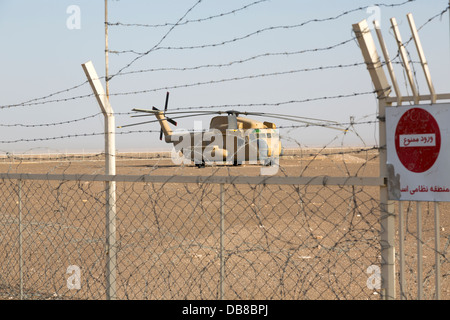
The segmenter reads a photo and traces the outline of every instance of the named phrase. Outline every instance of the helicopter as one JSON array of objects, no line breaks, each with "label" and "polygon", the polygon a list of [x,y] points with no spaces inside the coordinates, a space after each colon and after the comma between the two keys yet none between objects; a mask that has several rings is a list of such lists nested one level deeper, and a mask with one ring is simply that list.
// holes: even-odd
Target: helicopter
[{"label": "helicopter", "polygon": [[[266,166],[273,166],[278,165],[279,158],[283,155],[284,149],[281,142],[279,130],[274,122],[264,121],[259,121],[241,116],[248,116],[267,117],[287,120],[304,123],[308,125],[318,125],[342,131],[347,130],[339,128],[337,122],[325,120],[280,114],[257,112],[246,112],[234,110],[220,111],[168,111],[169,92],[166,92],[164,111],[152,106],[152,110],[135,108],[131,110],[142,114],[130,116],[137,117],[155,116],[156,120],[147,121],[120,126],[117,128],[122,128],[156,122],[160,123],[160,140],[173,144],[172,159],[175,164],[188,164],[193,162],[199,168],[212,164],[221,164],[237,166],[244,163],[253,164],[262,164]],[[173,131],[169,124],[177,126],[175,119],[207,115],[215,115],[210,121],[209,130],[204,130],[198,124],[194,131],[181,130]]]}]

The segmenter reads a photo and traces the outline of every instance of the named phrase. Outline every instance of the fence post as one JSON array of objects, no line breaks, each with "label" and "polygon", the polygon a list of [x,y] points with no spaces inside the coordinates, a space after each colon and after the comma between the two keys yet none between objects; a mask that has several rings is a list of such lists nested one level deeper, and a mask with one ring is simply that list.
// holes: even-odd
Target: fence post
[{"label": "fence post", "polygon": [[[364,20],[352,26],[355,34],[378,97],[379,138],[380,150],[379,154],[380,168],[380,177],[386,180],[388,176],[387,167],[386,132],[385,115],[386,107],[391,105],[386,101],[391,91],[391,87],[388,81],[378,54],[375,43],[371,34],[367,21]],[[380,236],[381,254],[382,299],[395,299],[395,226],[394,201],[389,201],[387,183],[380,187],[380,220],[381,232]]]},{"label": "fence post", "polygon": [[398,217],[399,223],[399,258],[400,262],[399,271],[400,296],[402,300],[406,300],[406,293],[405,270],[405,264],[404,241],[404,229],[405,231],[404,223],[405,219],[404,217],[404,213],[403,202],[399,200],[398,205],[399,209],[399,219]]},{"label": "fence post", "polygon": [[434,205],[435,223],[435,264],[436,268],[435,275],[435,299],[440,301],[441,297],[441,279],[440,256],[440,216],[439,203],[435,201]]},{"label": "fence post", "polygon": [[423,227],[422,222],[422,207],[421,202],[416,202],[416,206],[417,230],[417,284],[418,296],[418,300],[423,300],[423,249],[422,240],[423,242],[422,231]]},{"label": "fence post", "polygon": [[225,275],[224,268],[224,235],[225,231],[224,208],[224,185],[222,182],[220,185],[220,254],[219,252],[220,258],[220,269],[219,292],[219,298],[220,300],[224,300],[224,293],[225,295],[224,288]]},{"label": "fence post", "polygon": [[[388,195],[388,187],[386,185],[380,187],[380,203],[381,215],[380,219],[381,225],[381,256],[382,260],[381,264],[383,299],[389,300],[391,299],[395,299],[395,216],[394,201],[389,200]],[[387,162],[386,137],[385,112],[386,104],[383,98],[379,103],[379,114],[380,120],[379,124],[380,146],[380,153],[379,157],[380,161],[380,176],[387,178],[388,174],[387,169]]]},{"label": "fence post", "polygon": [[23,252],[22,223],[22,180],[18,180],[18,193],[19,225],[19,262],[20,294],[20,300],[23,300]]},{"label": "fence post", "polygon": [[[107,290],[106,295],[108,300],[116,300],[117,249],[116,244],[116,181],[106,181],[106,258],[107,262],[106,269],[106,286]],[[94,93],[104,116],[105,124],[105,175],[116,175],[115,152],[115,120],[113,111],[105,92],[91,61],[82,65]]]}]

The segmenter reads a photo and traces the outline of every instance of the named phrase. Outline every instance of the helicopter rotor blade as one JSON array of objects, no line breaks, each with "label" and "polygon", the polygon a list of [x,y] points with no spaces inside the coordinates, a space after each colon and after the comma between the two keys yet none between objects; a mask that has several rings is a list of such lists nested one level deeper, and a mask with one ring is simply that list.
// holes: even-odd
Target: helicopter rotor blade
[{"label": "helicopter rotor blade", "polygon": [[161,119],[162,120],[157,119],[148,121],[131,124],[120,126],[117,128],[123,128],[128,127],[145,124],[159,122],[163,120],[166,120],[170,122],[173,121],[175,124],[176,122],[171,119],[189,118],[187,117],[202,116],[209,115],[209,112],[208,114],[204,114],[200,113],[198,114],[194,114],[184,115],[176,117],[171,118],[170,121],[169,120],[169,118]]},{"label": "helicopter rotor blade", "polygon": [[[259,116],[266,116],[274,118],[302,123],[309,125],[315,126],[319,126],[340,131],[344,131],[345,132],[349,130],[347,129],[336,127],[340,124],[338,122],[326,120],[311,118],[304,117],[298,116],[284,115],[265,113],[258,113],[246,112],[248,113],[243,112],[242,114],[248,115]],[[307,119],[312,121],[307,121],[302,119]],[[313,121],[317,121],[318,122],[311,122]]]},{"label": "helicopter rotor blade", "polygon": [[349,130],[347,129],[336,127],[339,124],[335,123],[324,123],[314,122],[296,119],[292,119],[287,117],[275,116],[271,116],[274,118],[278,118],[278,119],[291,121],[306,124],[304,125],[310,126],[308,125],[322,127],[335,130],[346,132]]},{"label": "helicopter rotor blade", "polygon": [[[284,117],[288,117],[289,119],[293,118],[312,121],[321,121],[338,124],[338,122],[327,120],[315,118],[298,116],[294,115],[280,114],[272,113],[254,112],[227,110],[229,111],[176,111],[166,112],[166,114],[188,114],[192,113],[196,114],[200,112],[207,114],[236,114],[237,116],[242,115],[266,116],[268,117],[277,116]],[[155,110],[137,109],[132,109],[132,111],[142,112],[155,114],[157,112]],[[147,116],[149,115],[135,115],[131,117],[135,117]]]},{"label": "helicopter rotor blade", "polygon": [[[176,111],[166,112],[166,114],[196,114],[200,113],[205,114],[222,114],[227,112],[221,111],[203,111],[199,110],[197,111]],[[135,117],[150,116],[155,114],[162,111],[160,111],[160,110],[154,107],[153,106],[154,110],[144,109],[140,109],[136,108],[132,109],[132,111],[145,113],[147,114],[141,115],[134,115],[130,117]]]},{"label": "helicopter rotor blade", "polygon": [[[163,113],[164,115],[164,117],[168,107],[169,92],[167,92],[166,95],[165,105],[164,109],[164,113]],[[161,127],[160,134],[160,140],[162,140],[163,136],[163,131]]]},{"label": "helicopter rotor blade", "polygon": [[[283,120],[292,121],[307,124],[314,126],[319,126],[335,130],[347,132],[349,130],[347,129],[337,127],[340,125],[338,122],[334,121],[315,118],[281,114],[272,113],[256,112],[243,112],[231,110],[227,111],[211,111],[173,111],[165,113],[167,114],[187,114],[183,117],[195,116],[200,114],[205,115],[220,114],[218,115],[227,114],[245,115],[252,116],[261,116],[275,118]],[[159,111],[154,110],[138,109],[133,109],[133,111],[148,113],[143,115],[136,115],[131,117],[139,117],[152,115]]]},{"label": "helicopter rotor blade", "polygon": [[322,119],[307,117],[293,115],[281,114],[272,113],[254,112],[241,112],[241,114],[248,115],[261,116],[276,117],[274,116],[286,117],[290,119],[293,118],[300,119],[298,120],[313,121],[326,122],[331,123],[338,124],[338,122],[330,120],[326,120]]}]

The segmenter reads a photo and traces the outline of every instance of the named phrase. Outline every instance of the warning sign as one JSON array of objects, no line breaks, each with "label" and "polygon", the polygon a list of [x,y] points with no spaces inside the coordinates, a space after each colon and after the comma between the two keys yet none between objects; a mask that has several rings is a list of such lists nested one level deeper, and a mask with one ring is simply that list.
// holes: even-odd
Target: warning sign
[{"label": "warning sign", "polygon": [[389,182],[389,199],[394,200],[431,201],[450,201],[450,173],[447,167],[450,162],[450,149],[442,146],[449,146],[450,139],[447,127],[450,125],[450,104],[438,104],[436,105],[424,105],[404,107],[391,107],[386,109],[386,129]]},{"label": "warning sign", "polygon": [[441,139],[439,127],[433,116],[427,111],[421,108],[416,107],[406,111],[400,119],[396,127],[395,136],[395,147],[399,159],[406,169],[412,172],[421,173],[430,169],[438,158],[441,145]]}]

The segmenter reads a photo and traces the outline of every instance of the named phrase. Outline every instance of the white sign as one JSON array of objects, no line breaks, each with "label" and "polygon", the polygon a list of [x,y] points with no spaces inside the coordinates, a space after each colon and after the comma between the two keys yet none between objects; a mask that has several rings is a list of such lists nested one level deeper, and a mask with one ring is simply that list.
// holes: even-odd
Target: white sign
[{"label": "white sign", "polygon": [[399,141],[400,147],[419,147],[432,146],[436,146],[436,135],[434,134],[409,134],[405,135],[400,135],[399,137]]},{"label": "white sign", "polygon": [[448,128],[450,121],[450,104],[437,104],[433,105],[425,105],[390,107],[386,109],[386,128],[388,177],[389,200],[418,201],[450,201],[450,136]]}]

